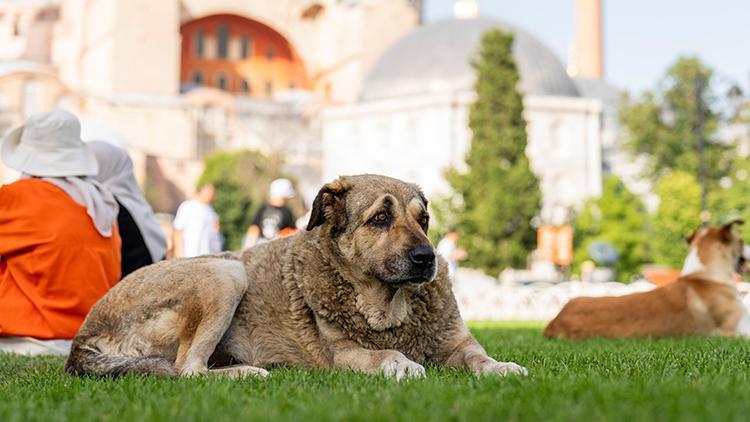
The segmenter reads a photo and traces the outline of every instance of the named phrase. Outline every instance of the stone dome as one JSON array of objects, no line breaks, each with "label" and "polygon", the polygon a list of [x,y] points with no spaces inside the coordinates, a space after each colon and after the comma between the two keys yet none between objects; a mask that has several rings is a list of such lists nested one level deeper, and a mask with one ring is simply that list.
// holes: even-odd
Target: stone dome
[{"label": "stone dome", "polygon": [[568,77],[562,64],[551,50],[529,33],[511,25],[497,20],[479,18],[475,19],[450,19],[423,26],[406,35],[389,48],[374,65],[364,82],[360,97],[362,101],[402,96],[472,90],[475,76],[470,63],[478,50],[482,34],[487,30],[497,28],[515,33],[513,52],[520,75],[520,89],[523,94],[554,96],[579,96],[579,92],[574,82]]}]

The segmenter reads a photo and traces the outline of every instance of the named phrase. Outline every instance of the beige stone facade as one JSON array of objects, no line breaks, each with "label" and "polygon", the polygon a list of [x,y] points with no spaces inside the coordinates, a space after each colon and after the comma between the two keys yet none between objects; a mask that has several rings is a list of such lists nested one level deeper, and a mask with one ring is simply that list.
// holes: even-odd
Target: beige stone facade
[{"label": "beige stone facade", "polygon": [[[419,24],[419,2],[407,0],[156,0],[7,0],[0,3],[0,132],[23,122],[30,113],[61,106],[81,116],[85,135],[93,137],[111,137],[113,141],[126,144],[141,172],[140,177],[151,181],[162,176],[168,181],[171,200],[158,208],[168,212],[180,198],[191,193],[204,155],[218,149],[250,147],[283,154],[301,178],[319,183],[321,156],[318,113],[329,104],[346,104],[356,99],[369,68],[387,47]],[[261,23],[282,35],[292,45],[305,65],[310,90],[277,91],[269,101],[228,94],[210,86],[186,90],[180,83],[181,26],[191,21],[214,15],[233,15]],[[0,166],[0,181],[11,179],[16,175]],[[206,45],[215,49],[216,39]]]}]

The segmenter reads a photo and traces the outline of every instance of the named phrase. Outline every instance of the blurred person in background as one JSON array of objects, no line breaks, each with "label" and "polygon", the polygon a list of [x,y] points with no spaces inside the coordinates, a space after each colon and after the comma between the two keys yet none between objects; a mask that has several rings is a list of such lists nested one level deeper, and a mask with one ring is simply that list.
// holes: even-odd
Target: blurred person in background
[{"label": "blurred person in background", "polygon": [[87,144],[95,154],[99,167],[99,171],[95,178],[107,188],[113,195],[119,206],[119,210],[117,218],[119,233],[122,240],[121,255],[121,278],[142,267],[164,259],[167,247],[166,238],[157,221],[151,207],[146,201],[135,178],[132,161],[126,150],[102,141],[92,141]]},{"label": "blurred person in background", "polygon": [[178,209],[173,224],[173,239],[174,257],[192,257],[222,252],[222,243],[218,216],[211,204],[215,196],[215,186],[210,183],[205,183],[199,186],[193,198],[182,203]]},{"label": "blurred person in background", "polygon": [[467,255],[466,251],[462,248],[458,248],[459,233],[453,228],[449,228],[447,232],[438,244],[437,249],[438,254],[442,256],[448,262],[449,276],[453,278],[457,270],[459,261],[466,259]]},{"label": "blurred person in background", "polygon": [[118,206],[112,194],[92,177],[98,173],[98,165],[92,150],[80,139],[80,124],[77,118],[66,111],[53,110],[30,116],[25,125],[11,131],[3,140],[0,154],[6,165],[21,172],[21,179],[0,188],[0,350],[25,354],[67,354],[74,336],[91,308],[120,278],[120,240],[116,224]]},{"label": "blurred person in background", "polygon": [[290,198],[294,197],[295,191],[291,182],[288,179],[280,178],[273,181],[270,185],[268,195],[268,199],[261,207],[256,214],[250,227],[248,228],[245,241],[243,246],[247,248],[259,243],[267,242],[276,238],[288,236],[296,231],[296,222],[293,214],[287,203]]}]

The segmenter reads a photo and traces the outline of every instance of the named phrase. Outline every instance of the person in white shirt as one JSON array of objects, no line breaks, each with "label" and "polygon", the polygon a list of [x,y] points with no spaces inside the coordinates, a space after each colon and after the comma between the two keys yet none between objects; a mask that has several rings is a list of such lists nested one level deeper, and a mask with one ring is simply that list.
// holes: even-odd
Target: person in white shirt
[{"label": "person in white shirt", "polygon": [[174,229],[173,236],[174,257],[191,257],[221,252],[222,248],[221,236],[219,230],[219,219],[211,204],[215,195],[215,188],[211,183],[200,185],[193,198],[182,203],[178,209],[173,224]]},{"label": "person in white shirt", "polygon": [[459,235],[455,229],[450,228],[443,238],[439,241],[437,248],[437,252],[448,262],[449,276],[453,278],[458,267],[458,261],[465,259],[467,255],[465,250],[462,248],[458,248],[457,241],[458,243]]}]

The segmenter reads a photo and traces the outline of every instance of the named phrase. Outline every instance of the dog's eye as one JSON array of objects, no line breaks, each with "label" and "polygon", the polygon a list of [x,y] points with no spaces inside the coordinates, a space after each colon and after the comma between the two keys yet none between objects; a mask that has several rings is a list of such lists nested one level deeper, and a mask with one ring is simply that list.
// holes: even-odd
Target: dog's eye
[{"label": "dog's eye", "polygon": [[422,226],[427,226],[429,222],[429,217],[427,216],[422,216],[419,220],[419,224]]},{"label": "dog's eye", "polygon": [[387,214],[384,212],[380,212],[373,217],[371,221],[380,224],[387,223],[389,219]]}]

